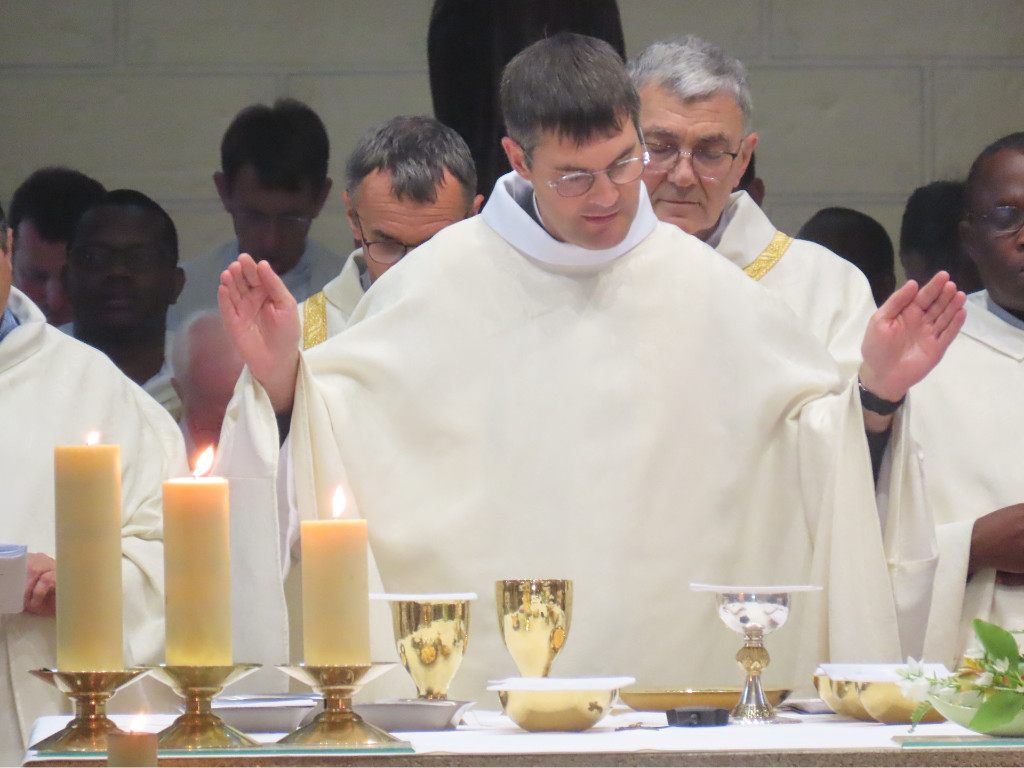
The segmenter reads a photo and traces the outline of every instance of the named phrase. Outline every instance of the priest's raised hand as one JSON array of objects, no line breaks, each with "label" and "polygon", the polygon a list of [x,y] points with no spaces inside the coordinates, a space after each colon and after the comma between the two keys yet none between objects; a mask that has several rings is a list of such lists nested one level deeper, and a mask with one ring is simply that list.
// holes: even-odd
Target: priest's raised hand
[{"label": "priest's raised hand", "polygon": [[[940,272],[920,289],[915,281],[909,281],[892,295],[870,318],[862,346],[863,362],[860,369],[860,380],[864,389],[881,399],[894,402],[901,400],[912,386],[922,380],[938,363],[966,320],[965,293],[958,291],[946,272]],[[866,423],[871,431],[883,431],[891,419],[886,416]]]},{"label": "priest's raised hand", "polygon": [[298,372],[300,327],[296,301],[267,261],[255,262],[249,254],[243,253],[221,274],[218,301],[225,326],[243,361],[257,381],[264,387],[276,414],[287,414],[291,410]]}]

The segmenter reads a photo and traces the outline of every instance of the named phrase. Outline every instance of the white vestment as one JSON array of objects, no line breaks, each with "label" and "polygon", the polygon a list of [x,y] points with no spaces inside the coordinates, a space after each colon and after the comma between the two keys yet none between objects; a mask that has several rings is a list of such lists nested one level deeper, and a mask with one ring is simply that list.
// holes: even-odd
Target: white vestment
[{"label": "white vestment", "polygon": [[[357,249],[350,254],[338,275],[325,284],[322,290],[325,298],[326,321],[327,325],[326,332],[328,338],[338,334],[347,326],[350,316],[365,293],[361,279],[361,270],[365,269],[361,249]],[[305,318],[307,301],[302,301],[298,308],[300,322],[305,332]]]},{"label": "white vestment", "polygon": [[[496,631],[493,582],[506,578],[574,578],[573,628],[553,670],[556,675],[629,674],[650,685],[736,686],[741,674],[732,656],[741,641],[718,620],[712,596],[688,591],[690,580],[732,584],[820,584],[824,594],[795,596],[789,624],[768,640],[772,661],[767,680],[803,686],[821,659],[895,661],[902,657],[897,615],[919,616],[934,572],[931,539],[907,534],[932,528],[917,488],[896,471],[882,493],[885,531],[880,528],[860,407],[853,383],[782,305],[700,242],[657,220],[642,189],[638,214],[622,245],[594,252],[554,241],[521,207],[531,188],[513,172],[500,180],[483,214],[445,228],[386,274],[358,306],[346,331],[303,354],[289,437],[299,511],[305,517],[328,514],[334,485],[344,483],[369,525],[372,550],[386,589],[401,592],[477,591],[469,652],[450,692],[454,698],[484,696],[484,681],[516,673]],[[224,428],[257,443],[266,475],[276,472],[276,434],[266,393],[245,374]],[[410,683],[391,678],[396,692],[409,693]],[[897,418],[893,442],[903,441],[902,419]]]},{"label": "white vestment", "polygon": [[[757,281],[781,298],[801,320],[804,328],[824,344],[846,375],[855,376],[861,364],[861,346],[868,321],[876,309],[867,279],[855,266],[824,247],[808,241],[793,239],[781,258]],[[744,191],[733,193],[716,230],[706,242],[742,269],[749,266],[765,251],[777,231],[760,207]]]},{"label": "white vestment", "polygon": [[[221,273],[239,256],[238,240],[232,240],[210,252],[180,263],[186,275],[185,286],[176,303],[170,307],[168,315],[168,328],[176,329],[195,312],[218,309],[217,296]],[[330,280],[338,275],[343,266],[343,258],[308,237],[305,250],[297,264],[281,277],[297,301],[301,301],[319,290]]]},{"label": "white vestment", "polygon": [[[100,430],[104,442],[121,445],[123,522],[122,528],[125,665],[162,662],[164,636],[162,516],[161,481],[187,472],[180,432],[168,414],[99,352],[50,327],[41,312],[21,293],[12,289],[9,306],[21,323],[0,344],[0,421],[4,426],[0,447],[0,468],[3,472],[0,541],[27,544],[28,550],[54,556],[55,536],[53,449],[56,444],[81,444],[90,431]],[[0,764],[13,764],[22,757],[29,729],[36,717],[68,710],[68,699],[28,673],[32,669],[56,666],[55,620],[23,613],[0,618]],[[111,702],[134,693],[135,684]]]},{"label": "white vestment", "polygon": [[1024,324],[992,303],[985,290],[968,297],[966,323],[935,370],[914,389],[913,432],[924,453],[926,487],[937,525],[940,555],[925,651],[927,659],[956,665],[966,646],[972,643],[971,619],[978,617],[1015,629],[1024,629],[1024,587],[995,585],[995,570],[980,570],[967,577],[970,542],[975,519],[1006,506],[1024,502],[1024,475],[1019,464],[1024,451],[1024,410],[1020,406],[1024,383]]}]

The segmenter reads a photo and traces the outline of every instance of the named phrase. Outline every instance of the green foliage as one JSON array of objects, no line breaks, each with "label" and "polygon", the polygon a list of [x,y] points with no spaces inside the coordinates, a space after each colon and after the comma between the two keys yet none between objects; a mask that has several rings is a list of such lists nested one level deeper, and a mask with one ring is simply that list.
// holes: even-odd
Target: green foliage
[{"label": "green foliage", "polygon": [[990,732],[1012,721],[1024,708],[1024,696],[1014,691],[997,691],[983,702],[970,722],[969,727],[973,730],[983,733]]},{"label": "green foliage", "polygon": [[978,619],[973,619],[973,628],[987,655],[992,660],[1007,659],[1009,663],[1008,674],[1017,675],[1020,658],[1016,641],[1011,633],[997,625]]}]

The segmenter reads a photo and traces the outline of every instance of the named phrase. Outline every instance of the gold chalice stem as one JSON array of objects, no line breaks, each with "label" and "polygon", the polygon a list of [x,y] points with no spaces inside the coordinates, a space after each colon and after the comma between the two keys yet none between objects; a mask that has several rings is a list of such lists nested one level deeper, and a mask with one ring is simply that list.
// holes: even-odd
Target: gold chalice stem
[{"label": "gold chalice stem", "polygon": [[738,702],[731,714],[733,720],[749,723],[771,722],[775,716],[774,710],[765,696],[761,682],[761,673],[770,663],[770,656],[764,645],[764,637],[761,628],[750,628],[745,633],[746,644],[736,653],[736,660],[746,673],[745,685]]}]

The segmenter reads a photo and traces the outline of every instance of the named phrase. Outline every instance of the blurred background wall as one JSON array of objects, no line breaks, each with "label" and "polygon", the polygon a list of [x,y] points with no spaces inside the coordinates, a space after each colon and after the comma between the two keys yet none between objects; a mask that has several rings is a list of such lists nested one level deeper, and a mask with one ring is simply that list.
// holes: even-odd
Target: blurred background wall
[{"label": "blurred background wall", "polygon": [[[182,258],[189,258],[233,236],[229,219],[219,205],[211,178],[219,163],[219,141],[235,112],[250,103],[291,95],[308,103],[321,114],[330,132],[335,193],[314,227],[312,236],[345,254],[350,244],[339,198],[345,157],[364,130],[395,113],[431,113],[425,42],[432,0],[1,0],[0,5],[0,197],[6,206],[16,185],[42,164],[67,164],[96,177],[108,187],[136,187],[167,206],[182,232]],[[629,56],[652,41],[676,34],[696,33],[721,45],[750,66],[758,131],[758,173],[768,184],[765,206],[777,225],[792,232],[817,208],[836,204],[860,209],[883,222],[896,242],[904,200],[915,187],[934,179],[961,177],[978,151],[995,137],[1024,128],[1024,0],[618,0]]]}]

